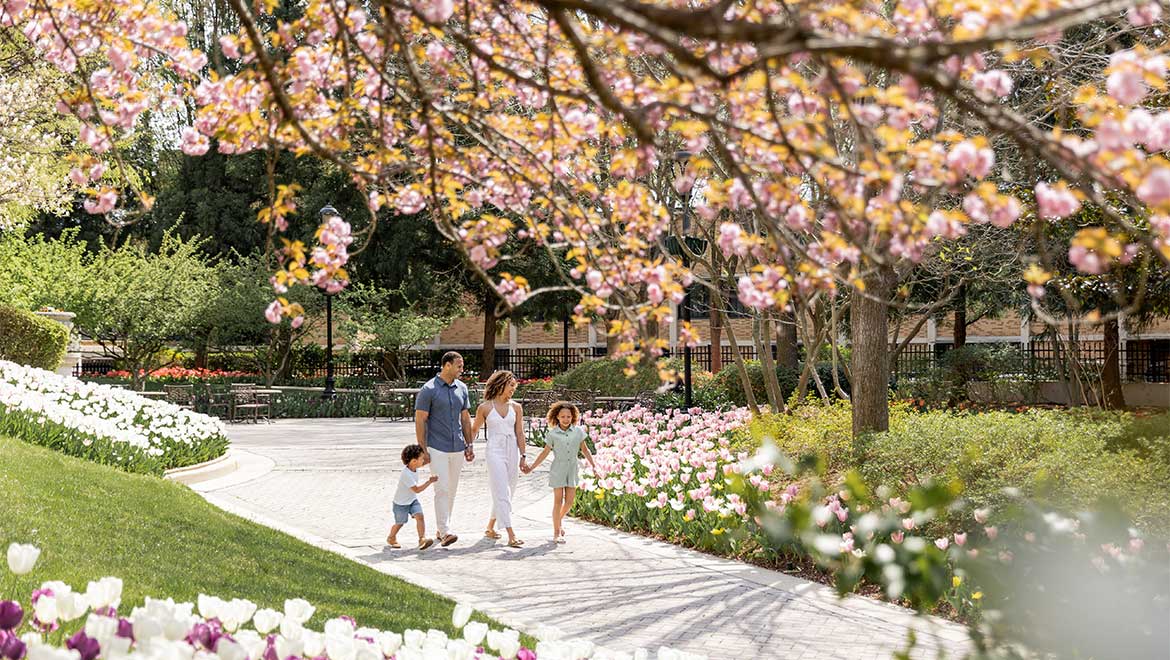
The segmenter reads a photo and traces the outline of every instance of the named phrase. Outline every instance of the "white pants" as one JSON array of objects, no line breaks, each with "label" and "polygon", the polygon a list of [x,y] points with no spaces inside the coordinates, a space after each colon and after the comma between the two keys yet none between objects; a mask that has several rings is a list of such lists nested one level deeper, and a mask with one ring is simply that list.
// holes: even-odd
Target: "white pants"
[{"label": "white pants", "polygon": [[502,528],[512,528],[512,497],[518,482],[519,470],[519,450],[516,437],[509,435],[488,439],[486,453],[490,492],[492,496],[492,516]]},{"label": "white pants", "polygon": [[434,502],[436,527],[439,536],[443,536],[449,533],[449,522],[458,486],[460,474],[465,460],[464,452],[444,452],[428,447],[428,452],[430,456],[430,468],[433,475],[439,477],[435,485]]}]

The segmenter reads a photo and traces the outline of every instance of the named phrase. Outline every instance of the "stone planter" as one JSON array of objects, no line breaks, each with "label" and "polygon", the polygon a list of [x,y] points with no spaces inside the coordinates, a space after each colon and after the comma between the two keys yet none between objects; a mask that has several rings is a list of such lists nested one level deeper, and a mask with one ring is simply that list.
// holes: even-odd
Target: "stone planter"
[{"label": "stone planter", "polygon": [[55,310],[53,311],[39,311],[34,313],[63,324],[69,333],[69,341],[64,358],[56,371],[59,375],[72,376],[75,367],[81,364],[80,337],[72,331],[75,314],[71,312]]}]

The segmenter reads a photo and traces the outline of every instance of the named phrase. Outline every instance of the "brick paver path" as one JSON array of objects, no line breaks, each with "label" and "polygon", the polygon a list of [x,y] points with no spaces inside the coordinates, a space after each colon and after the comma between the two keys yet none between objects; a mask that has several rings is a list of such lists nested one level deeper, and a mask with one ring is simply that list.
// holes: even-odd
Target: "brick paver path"
[{"label": "brick paver path", "polygon": [[[414,442],[412,424],[347,420],[288,420],[266,425],[228,427],[234,449],[248,459],[237,474],[194,486],[213,503],[343,553],[356,560],[460,600],[468,600],[490,616],[531,633],[545,625],[560,628],[567,636],[589,638],[613,651],[625,652],[664,645],[713,657],[883,659],[904,645],[909,626],[919,631],[919,657],[934,657],[940,645],[955,655],[965,649],[963,629],[935,619],[917,619],[907,610],[856,596],[839,601],[828,588],[778,572],[765,570],[574,520],[566,521],[567,545],[551,543],[551,497],[543,467],[532,475],[522,475],[516,498],[516,529],[527,545],[517,550],[482,536],[490,505],[482,443],[474,463],[464,467],[453,518],[460,541],[450,548],[415,552],[413,523],[399,534],[405,548],[395,551],[384,546],[403,445]],[[430,533],[434,531],[430,488],[421,496]]]}]

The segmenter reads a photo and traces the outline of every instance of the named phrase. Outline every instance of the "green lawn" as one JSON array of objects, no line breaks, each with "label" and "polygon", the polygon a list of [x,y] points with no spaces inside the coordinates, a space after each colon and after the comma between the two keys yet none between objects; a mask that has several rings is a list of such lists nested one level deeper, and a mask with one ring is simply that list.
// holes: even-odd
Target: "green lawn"
[{"label": "green lawn", "polygon": [[[450,635],[453,603],[428,591],[217,509],[183,486],[148,476],[128,474],[0,435],[0,553],[12,542],[32,543],[42,548],[42,556],[32,574],[22,579],[18,598],[26,602],[32,587],[57,578],[83,591],[88,581],[110,575],[124,579],[123,613],[149,596],[194,602],[200,592],[225,598],[240,597],[281,611],[285,598],[302,597],[318,608],[309,626],[320,631],[325,620],[347,613],[361,625],[400,632],[407,628],[446,630]],[[11,587],[10,577],[0,581],[0,590]],[[476,614],[495,628],[503,627]],[[521,641],[531,645],[534,641],[524,636]]]}]

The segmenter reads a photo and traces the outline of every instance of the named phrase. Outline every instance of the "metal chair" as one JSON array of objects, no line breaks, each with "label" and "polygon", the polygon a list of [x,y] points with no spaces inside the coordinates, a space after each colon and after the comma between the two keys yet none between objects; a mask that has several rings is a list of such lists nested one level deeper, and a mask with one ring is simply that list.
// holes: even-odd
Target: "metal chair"
[{"label": "metal chair", "polygon": [[585,412],[594,409],[596,402],[595,400],[598,392],[594,390],[584,389],[565,389],[561,398],[577,405],[581,412]]},{"label": "metal chair", "polygon": [[384,407],[389,412],[384,416],[392,421],[397,420],[404,420],[408,418],[408,412],[410,408],[410,395],[392,391],[401,387],[397,383],[387,382],[385,383],[375,383],[373,387],[374,395],[374,414],[373,421],[377,421],[380,412]]},{"label": "metal chair", "polygon": [[232,421],[239,421],[242,416],[250,412],[252,421],[257,423],[261,419],[271,422],[271,404],[268,398],[255,391],[255,386],[249,383],[247,387],[236,387],[237,384],[233,384],[232,396],[233,400],[232,409]]},{"label": "metal chair", "polygon": [[656,406],[657,396],[656,392],[652,391],[643,391],[636,394],[634,405],[639,406],[651,411],[655,410]]},{"label": "metal chair", "polygon": [[196,402],[195,390],[193,385],[163,385],[164,400],[169,403],[188,410],[194,410]]},{"label": "metal chair", "polygon": [[221,419],[230,419],[232,415],[232,407],[233,399],[232,392],[225,388],[213,386],[210,383],[205,385],[204,394],[206,402],[206,413],[217,417]]}]

